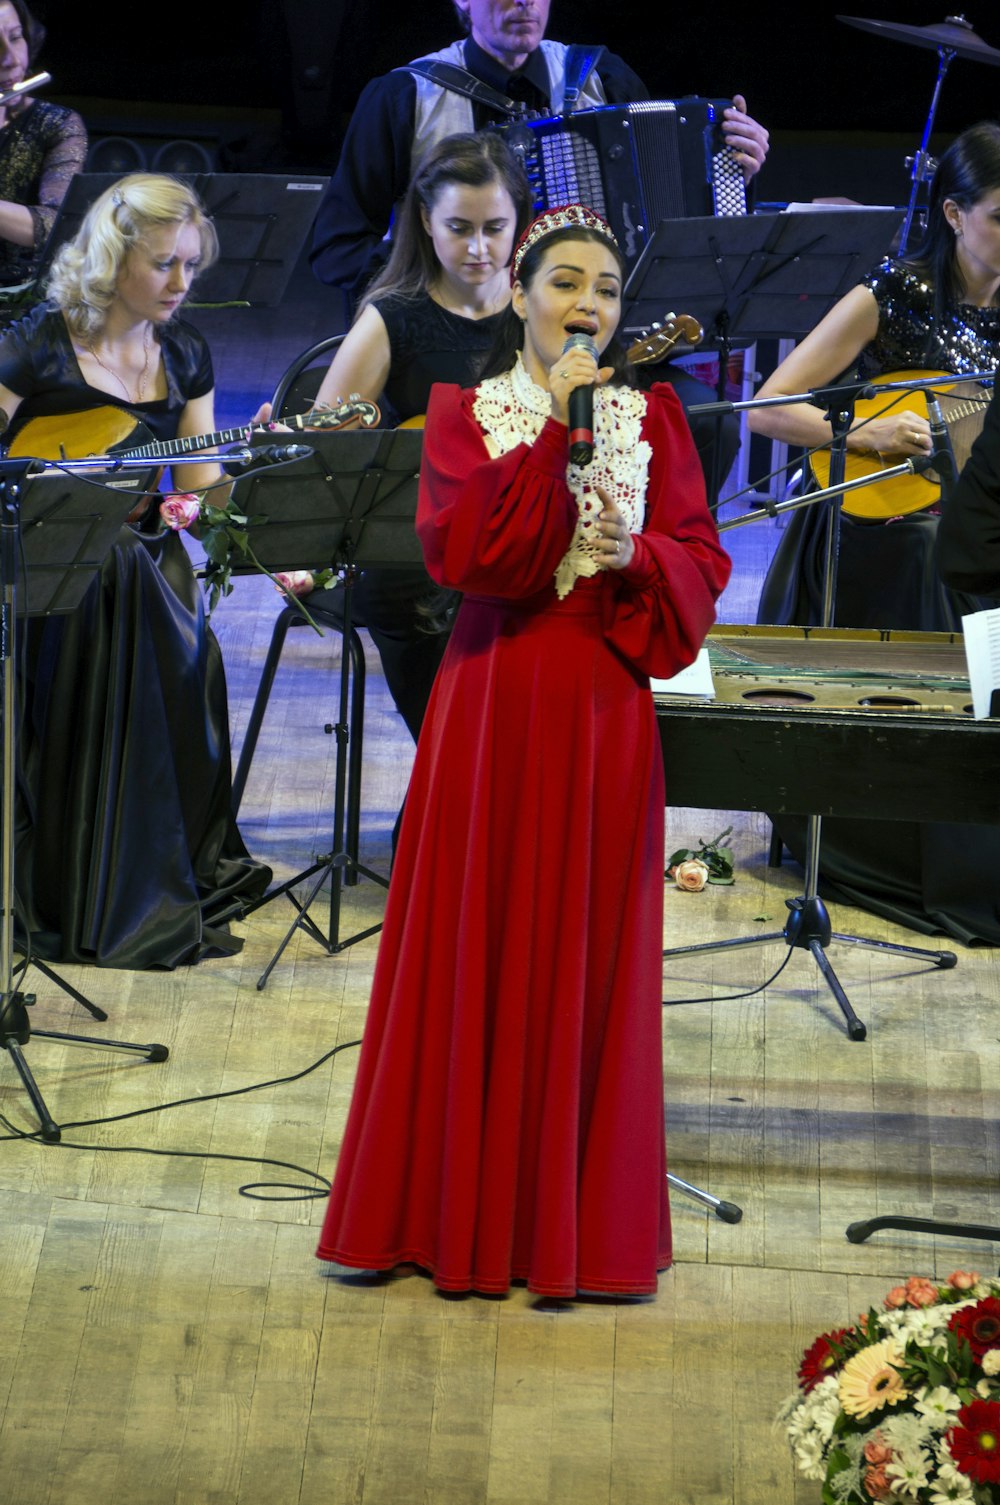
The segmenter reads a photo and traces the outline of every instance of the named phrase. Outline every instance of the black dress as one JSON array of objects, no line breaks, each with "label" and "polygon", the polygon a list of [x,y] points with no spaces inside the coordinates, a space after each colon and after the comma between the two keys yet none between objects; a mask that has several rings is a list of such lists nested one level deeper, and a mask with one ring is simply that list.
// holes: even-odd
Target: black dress
[{"label": "black dress", "polygon": [[[230,814],[231,773],[227,701],[221,650],[205,619],[203,594],[179,535],[123,527],[101,570],[75,612],[30,623],[20,729],[16,877],[18,923],[41,958],[126,968],[168,968],[241,947],[217,919],[235,900],[256,897],[265,890],[271,872],[248,855]],[[34,417],[119,404],[83,381],[61,313],[40,306],[10,330],[0,344],[0,382],[23,398],[14,428]],[[157,440],[173,438],[185,403],[213,389],[212,366],[203,338],[190,326],[176,322],[159,332],[169,392],[166,398],[134,408]]]},{"label": "black dress", "polygon": [[[379,654],[389,692],[414,741],[418,737],[430,692],[447,643],[447,632],[439,628],[444,605],[437,587],[421,565],[402,568],[365,570],[353,596],[357,623],[367,627]],[[477,321],[446,310],[425,293],[413,299],[392,295],[376,300],[374,305],[386,325],[391,355],[390,371],[385,388],[384,420],[397,424],[426,413],[432,385],[438,382],[470,387],[477,379],[494,341],[501,315],[491,315]],[[334,590],[313,593],[309,603],[339,613],[342,593]]]},{"label": "black dress", "polygon": [[[823,820],[820,856],[820,891],[926,934],[946,933],[961,940],[1000,944],[1000,831],[991,826],[839,819]],[[982,608],[983,601],[944,586],[933,562],[939,515],[929,510],[885,523],[859,521],[842,514],[834,624],[843,627],[961,632],[961,614]],[[1000,309],[947,304],[943,318],[936,321],[932,286],[914,269],[890,260],[864,280],[880,306],[877,338],[862,354],[859,373],[866,378],[882,372],[927,369],[953,372],[995,370],[1000,360]],[[774,556],[762,591],[758,622],[817,626],[821,620],[826,504],[794,512]],[[775,825],[790,850],[801,860],[805,849],[804,821],[782,815]]]}]

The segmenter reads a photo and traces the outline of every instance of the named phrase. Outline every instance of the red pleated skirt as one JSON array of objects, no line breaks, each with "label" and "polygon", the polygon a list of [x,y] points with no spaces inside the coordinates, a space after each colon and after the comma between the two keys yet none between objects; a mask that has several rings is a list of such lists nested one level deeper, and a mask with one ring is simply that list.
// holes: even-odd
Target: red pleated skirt
[{"label": "red pleated skirt", "polygon": [[385,1269],[410,1261],[428,1270],[441,1289],[501,1293],[516,1279],[541,1295],[651,1294],[671,1255],[664,1138],[661,1005],[664,799],[662,760],[649,686],[609,647],[601,631],[602,579],[580,582],[562,603],[550,591],[526,603],[465,599],[431,699],[416,758],[392,879],[357,1079],[319,1248],[318,1257],[357,1267]]}]

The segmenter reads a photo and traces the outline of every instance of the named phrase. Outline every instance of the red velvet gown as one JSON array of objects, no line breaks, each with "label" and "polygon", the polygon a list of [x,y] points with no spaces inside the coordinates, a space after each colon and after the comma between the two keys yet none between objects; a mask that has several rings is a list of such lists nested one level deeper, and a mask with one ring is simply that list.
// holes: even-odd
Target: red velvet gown
[{"label": "red velvet gown", "polygon": [[628,570],[582,579],[559,601],[552,578],[574,531],[578,507],[567,485],[567,430],[550,418],[534,441],[490,459],[467,390],[436,387],[426,427],[418,527],[430,575],[465,594],[421,732],[393,874],[357,1079],[318,1255],[349,1266],[383,1269],[408,1261],[427,1269],[440,1289],[503,1293],[515,1279],[542,1295],[651,1293],[671,1258],[664,1138],[661,1026],[664,785],[662,757],[647,676],[672,674],[695,657],[730,569],[705,503],[700,467],[678,400],[665,388],[647,397],[641,433],[651,444],[645,527]]}]

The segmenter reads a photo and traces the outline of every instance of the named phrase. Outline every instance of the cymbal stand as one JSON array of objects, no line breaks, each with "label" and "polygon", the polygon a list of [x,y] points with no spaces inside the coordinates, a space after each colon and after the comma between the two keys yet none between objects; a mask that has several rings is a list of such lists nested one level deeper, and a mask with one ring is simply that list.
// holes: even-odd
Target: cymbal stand
[{"label": "cymbal stand", "polygon": [[[880,953],[926,961],[943,970],[957,966],[957,956],[952,951],[939,951],[833,932],[829,914],[817,891],[821,842],[821,816],[812,813],[807,819],[807,837],[804,863],[805,885],[803,895],[785,902],[790,916],[781,931],[664,950],[664,959],[779,941],[810,952],[845,1019],[849,1039],[862,1042],[867,1036],[867,1028],[855,1011],[825,952],[832,940],[873,950]],[[929,468],[933,459],[906,462],[897,468],[852,482],[844,482],[847,433],[853,421],[855,398],[866,390],[866,383],[847,383],[798,395],[729,405],[734,409],[818,400],[827,408],[833,434],[830,461],[830,487],[790,503],[775,504],[720,525],[720,532],[799,506],[813,505],[822,500],[830,502],[827,524],[821,628],[833,627],[834,621],[842,493],[862,487],[872,479],[883,481],[897,475]],[[927,387],[928,381],[897,384],[901,387]]]},{"label": "cymbal stand", "polygon": [[[2,790],[0,794],[0,1007],[0,1046],[13,1062],[40,1125],[41,1137],[47,1142],[58,1142],[62,1133],[50,1113],[23,1051],[32,1033],[40,1038],[138,1053],[151,1062],[167,1059],[168,1048],[161,1044],[140,1044],[30,1028],[27,1010],[35,1001],[34,995],[17,990],[16,977],[32,963],[100,1020],[108,1016],[43,966],[26,958],[14,966],[15,861],[14,796],[16,772],[16,689],[17,563],[22,485],[30,467],[38,468],[39,461],[24,458],[0,462],[0,681],[0,719],[2,723]],[[103,469],[109,468],[109,459],[103,458]],[[86,468],[99,468],[89,461]]]},{"label": "cymbal stand", "polygon": [[933,176],[934,164],[928,150],[942,87],[948,68],[957,55],[955,50],[943,44],[937,47],[939,63],[936,81],[920,146],[914,157],[908,160],[911,170],[912,185],[905,218],[901,231],[897,255],[902,258],[905,254],[921,188]]}]

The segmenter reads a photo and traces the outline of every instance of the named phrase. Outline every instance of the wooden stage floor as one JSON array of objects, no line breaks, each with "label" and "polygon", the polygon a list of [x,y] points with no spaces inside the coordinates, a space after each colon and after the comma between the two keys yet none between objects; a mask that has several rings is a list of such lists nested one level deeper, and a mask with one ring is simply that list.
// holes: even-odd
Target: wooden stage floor
[{"label": "wooden stage floor", "polygon": [[[674,1198],[675,1265],[651,1302],[543,1302],[518,1289],[506,1299],[445,1298],[412,1272],[379,1283],[335,1278],[312,1257],[323,1200],[302,1195],[311,1178],[269,1161],[329,1175],[334,1167],[358,1053],[350,1047],[301,1077],[322,1055],[361,1037],[377,936],[332,957],[298,931],[262,991],[256,982],[293,917],[284,899],[242,922],[243,953],[170,974],[61,970],[109,1012],[108,1034],[170,1046],[161,1066],[31,1040],[27,1054],[51,1110],[66,1127],[61,1146],[5,1139],[0,1156],[0,1501],[12,1505],[604,1505],[781,1505],[819,1500],[819,1487],[797,1481],[773,1415],[811,1338],[849,1320],[906,1275],[996,1268],[1000,1246],[887,1232],[858,1247],[845,1241],[847,1223],[879,1211],[1000,1222],[998,975],[993,951],[960,947],[958,968],[944,972],[843,946],[830,954],[870,1035],[853,1043],[811,959],[798,951],[772,983],[784,946],[680,959],[665,978],[666,997],[705,1000],[664,1010],[668,1152],[673,1172],[743,1206],[742,1222],[728,1226],[682,1195]],[[329,847],[332,817],[338,645],[297,629],[290,636],[243,806],[243,829],[251,849],[288,877]],[[723,811],[668,809],[668,850],[735,825],[736,885],[695,895],[666,892],[665,945],[686,944],[779,928],[802,875],[766,867],[766,819]],[[410,751],[369,646],[362,858],[385,872],[392,821],[405,787]],[[277,607],[266,583],[247,579],[215,614],[228,674],[237,753]],[[222,341],[220,421],[274,385],[285,355],[258,345],[242,366]],[[724,615],[745,621],[773,540],[768,523],[753,546],[734,543],[739,565]],[[33,972],[35,1027],[98,1032],[71,999]],[[368,882],[346,893],[342,933],[379,923],[383,891]],[[19,1130],[32,1127],[28,1104],[9,1059],[0,1059],[0,1113]],[[835,928],[919,945],[931,944],[871,916],[833,906]],[[301,349],[324,331],[302,319],[285,341]],[[217,1097],[279,1076],[289,1080],[243,1096]],[[239,1188],[263,1181],[269,1200],[246,1199]]]}]

